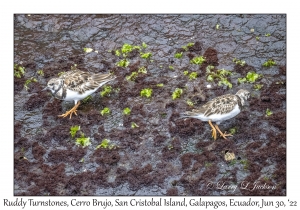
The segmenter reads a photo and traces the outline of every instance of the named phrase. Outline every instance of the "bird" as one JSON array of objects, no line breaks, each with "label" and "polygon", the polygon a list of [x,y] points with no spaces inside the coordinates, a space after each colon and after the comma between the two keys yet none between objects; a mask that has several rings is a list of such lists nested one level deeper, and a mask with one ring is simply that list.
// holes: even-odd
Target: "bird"
[{"label": "bird", "polygon": [[[217,97],[209,101],[197,109],[193,109],[192,111],[187,111],[180,114],[180,118],[194,118],[198,119],[202,121],[208,121],[208,122],[212,129],[212,136],[216,141],[217,137],[217,130],[224,139],[228,136],[232,136],[231,134],[227,134],[222,132],[218,126],[222,122],[229,119],[233,118],[241,112],[242,108],[245,104],[245,101],[249,99],[250,95],[249,91],[241,89],[234,95],[232,94],[228,94]],[[215,126],[211,123],[216,122]]]},{"label": "bird", "polygon": [[42,91],[50,90],[53,96],[58,99],[68,101],[74,101],[75,104],[73,108],[61,115],[58,115],[58,117],[67,117],[69,114],[71,119],[73,113],[77,116],[77,109],[80,104],[80,100],[81,100],[95,92],[102,86],[106,83],[115,79],[116,78],[113,74],[109,73],[102,74],[102,73],[95,74],[83,71],[77,69],[66,72],[57,78],[53,78],[48,81],[47,86]]}]

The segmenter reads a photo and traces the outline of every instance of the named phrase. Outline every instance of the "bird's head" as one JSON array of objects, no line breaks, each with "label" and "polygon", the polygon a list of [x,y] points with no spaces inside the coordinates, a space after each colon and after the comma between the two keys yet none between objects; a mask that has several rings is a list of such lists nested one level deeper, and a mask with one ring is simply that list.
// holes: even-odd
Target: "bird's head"
[{"label": "bird's head", "polygon": [[63,80],[59,78],[54,78],[50,79],[48,83],[47,82],[47,86],[42,90],[49,90],[53,93],[51,94],[54,94],[61,88],[63,84]]},{"label": "bird's head", "polygon": [[248,100],[250,97],[250,92],[246,90],[242,89],[241,89],[235,94],[240,97],[242,105],[244,105],[246,100]]}]

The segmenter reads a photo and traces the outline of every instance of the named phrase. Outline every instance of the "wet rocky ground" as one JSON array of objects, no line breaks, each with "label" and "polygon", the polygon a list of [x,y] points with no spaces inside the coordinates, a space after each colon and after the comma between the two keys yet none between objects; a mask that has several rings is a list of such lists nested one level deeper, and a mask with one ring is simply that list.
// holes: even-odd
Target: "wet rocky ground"
[{"label": "wet rocky ground", "polygon": [[[270,195],[286,195],[286,15],[147,15],[23,15],[19,14],[14,16],[14,63],[25,68],[25,74],[20,78],[14,77],[14,195]],[[81,70],[96,73],[113,72],[118,78],[111,82],[112,92],[108,95],[102,97],[99,93],[103,88],[93,94],[90,100],[80,105],[76,116],[71,119],[56,116],[73,107],[73,103],[64,102],[52,97],[50,93],[41,91],[50,79],[65,71],[69,71],[75,67]],[[229,93],[234,93],[243,88],[251,92],[251,97],[241,113],[236,117],[221,123],[220,128],[224,131],[235,133],[226,140],[219,137],[214,142],[208,123],[193,119],[179,119],[180,113],[200,106],[214,97]],[[232,74],[227,77],[232,86],[218,85],[218,80],[208,81],[207,69],[213,65],[215,73],[219,69],[231,70]],[[125,43],[141,47],[130,52],[126,58],[130,63],[126,68],[115,65],[123,58],[117,54]],[[249,71],[261,75],[254,83],[239,83],[237,78],[245,78]],[[75,144],[76,138],[80,138],[80,132],[90,139],[91,145],[84,147]],[[133,82],[125,78],[142,67],[147,69],[147,74],[139,73]],[[150,87],[153,91],[150,98],[140,97],[140,90]],[[109,139],[113,147],[95,149],[104,139]],[[204,56],[205,60],[201,65],[194,64],[190,61],[197,56]],[[80,126],[80,130],[73,139],[70,134],[70,128],[76,125]],[[173,100],[172,94],[177,87],[183,90],[182,96]],[[111,110],[111,114],[102,116],[100,112],[105,106]],[[262,65],[271,58],[276,64],[270,68]],[[141,58],[140,51],[152,53],[149,59]],[[131,109],[130,115],[123,115],[123,110],[127,107]],[[197,76],[194,80],[189,78],[190,72],[197,72]],[[227,160],[228,154],[234,154],[235,159]],[[92,48],[93,52],[85,52],[83,48]],[[174,58],[175,53],[182,54],[181,58]],[[132,122],[139,126],[132,129]],[[189,42],[194,44],[183,49]],[[254,189],[255,185],[266,186]]]}]

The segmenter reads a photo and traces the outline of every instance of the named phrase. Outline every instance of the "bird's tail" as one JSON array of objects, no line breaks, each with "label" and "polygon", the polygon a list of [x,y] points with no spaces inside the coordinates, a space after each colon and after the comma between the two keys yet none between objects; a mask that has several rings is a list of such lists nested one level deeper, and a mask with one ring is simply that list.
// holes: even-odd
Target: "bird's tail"
[{"label": "bird's tail", "polygon": [[187,111],[183,113],[180,113],[180,115],[179,119],[186,118],[196,118],[197,115],[199,115],[195,113],[190,111]]}]

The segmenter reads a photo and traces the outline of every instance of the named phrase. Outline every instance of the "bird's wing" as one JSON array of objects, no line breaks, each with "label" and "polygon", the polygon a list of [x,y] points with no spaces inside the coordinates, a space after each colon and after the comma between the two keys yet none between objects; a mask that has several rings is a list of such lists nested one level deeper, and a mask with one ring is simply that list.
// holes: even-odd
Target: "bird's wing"
[{"label": "bird's wing", "polygon": [[221,96],[217,97],[205,104],[201,107],[202,113],[204,113],[204,116],[209,116],[213,114],[222,114],[231,112],[238,103],[238,101],[235,95],[228,94]]},{"label": "bird's wing", "polygon": [[62,75],[64,82],[65,87],[69,89],[75,91],[79,91],[77,92],[82,93],[89,90],[93,90],[114,79],[115,79],[115,76],[109,73],[105,74],[93,74],[91,73],[78,70],[74,70],[66,73]]}]

